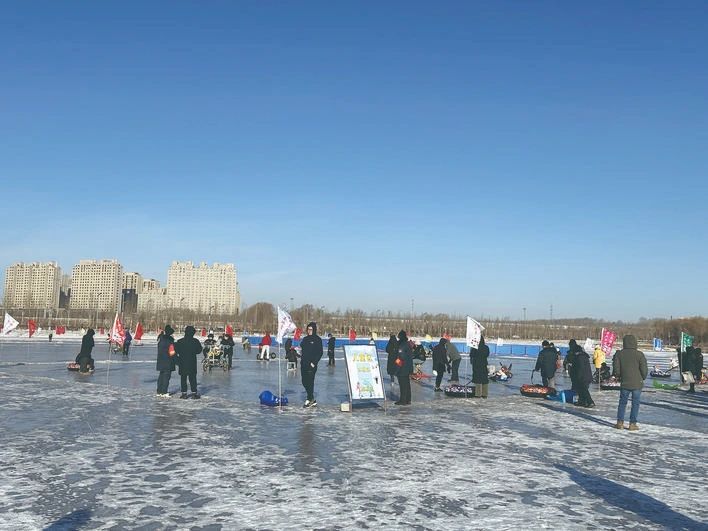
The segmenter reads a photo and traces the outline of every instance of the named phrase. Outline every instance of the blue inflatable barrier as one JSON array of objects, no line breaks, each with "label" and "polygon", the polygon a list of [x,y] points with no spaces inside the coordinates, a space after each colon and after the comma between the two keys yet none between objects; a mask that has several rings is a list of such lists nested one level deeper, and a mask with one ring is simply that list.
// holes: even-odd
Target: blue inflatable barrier
[{"label": "blue inflatable barrier", "polygon": [[288,405],[288,401],[287,397],[278,397],[268,390],[262,392],[259,396],[260,404],[270,406]]}]

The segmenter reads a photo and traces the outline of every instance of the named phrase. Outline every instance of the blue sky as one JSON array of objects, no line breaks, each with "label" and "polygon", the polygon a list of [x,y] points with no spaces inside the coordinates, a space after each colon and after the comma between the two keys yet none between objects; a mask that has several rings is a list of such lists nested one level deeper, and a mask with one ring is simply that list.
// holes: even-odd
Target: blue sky
[{"label": "blue sky", "polygon": [[17,2],[0,5],[0,179],[2,186],[0,268],[17,261],[56,260],[68,271],[81,258],[118,258],[126,269],[164,280],[171,260],[235,262],[244,302],[311,303],[317,306],[410,311],[449,312],[491,316],[546,318],[553,303],[554,316],[589,316],[631,320],[644,316],[708,315],[707,246],[708,95],[708,6],[703,2],[591,2],[129,2]]}]

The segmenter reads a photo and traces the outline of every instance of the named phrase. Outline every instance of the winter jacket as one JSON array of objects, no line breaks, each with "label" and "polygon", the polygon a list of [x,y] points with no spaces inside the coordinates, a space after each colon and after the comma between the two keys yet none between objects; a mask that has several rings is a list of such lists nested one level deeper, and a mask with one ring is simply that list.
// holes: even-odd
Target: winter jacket
[{"label": "winter jacket", "polygon": [[596,369],[599,369],[602,365],[603,362],[605,362],[605,353],[599,346],[594,349],[593,356],[593,362]]},{"label": "winter jacket", "polygon": [[432,352],[433,366],[437,370],[438,367],[442,366],[444,371],[445,364],[446,366],[448,362],[446,345],[447,341],[443,338],[441,338],[440,342],[434,347]]},{"label": "winter jacket", "polygon": [[647,362],[644,353],[637,349],[637,341],[634,335],[626,335],[623,339],[623,349],[617,352],[614,357],[613,364],[613,375],[620,380],[622,389],[633,390],[637,390],[642,389],[644,380],[646,379],[648,373]]},{"label": "winter jacket", "polygon": [[487,365],[488,365],[489,348],[482,340],[477,348],[470,348],[470,355],[472,366],[473,375],[472,382],[476,384],[488,384],[489,382]]},{"label": "winter jacket", "polygon": [[556,362],[558,357],[558,353],[554,348],[549,346],[542,349],[539,354],[537,360],[534,371],[540,371],[543,378],[552,378],[555,376],[556,368]]},{"label": "winter jacket", "polygon": [[336,338],[333,336],[328,339],[328,355],[333,355],[335,351],[336,342]]},{"label": "winter jacket", "polygon": [[163,333],[160,337],[157,346],[157,356],[156,371],[174,371],[175,367],[175,359],[174,340],[172,336]]},{"label": "winter jacket", "polygon": [[221,339],[220,343],[223,348],[224,354],[229,355],[229,354],[233,355],[233,352],[235,344],[232,337],[226,333]]},{"label": "winter jacket", "polygon": [[453,345],[451,341],[447,341],[445,346],[448,358],[449,358],[450,362],[456,361],[461,359],[461,356],[457,348]]},{"label": "winter jacket", "polygon": [[125,334],[124,343],[124,347],[129,346],[131,343],[133,338],[129,331],[126,330]]},{"label": "winter jacket", "polygon": [[265,346],[266,345],[270,346],[272,343],[271,335],[267,334],[262,338],[261,344]]},{"label": "winter jacket", "polygon": [[587,386],[592,382],[592,369],[590,363],[590,356],[583,350],[581,350],[575,354],[575,359],[572,368],[574,375],[574,380],[578,385]]},{"label": "winter jacket", "polygon": [[194,337],[195,331],[194,327],[188,326],[185,330],[185,336],[175,343],[175,348],[180,375],[197,374],[197,355],[202,352],[202,346],[199,340]]},{"label": "winter jacket", "polygon": [[397,340],[395,336],[391,335],[386,347],[387,357],[387,374],[392,375],[396,375],[398,367],[396,366],[395,361],[397,357]]},{"label": "winter jacket", "polygon": [[311,323],[307,326],[312,326],[313,330],[311,335],[308,335],[303,338],[300,345],[302,354],[301,357],[303,370],[309,370],[313,369],[312,364],[316,370],[316,367],[323,355],[323,346],[322,339],[317,334],[316,323]]},{"label": "winter jacket", "polygon": [[397,357],[402,359],[403,364],[399,368],[397,365],[397,370],[396,374],[400,376],[406,376],[410,375],[413,371],[413,361],[412,350],[410,346],[407,341],[399,342],[397,350]]},{"label": "winter jacket", "polygon": [[695,347],[693,353],[694,355],[692,372],[696,381],[700,381],[702,374],[703,365],[704,361],[701,348]]},{"label": "winter jacket", "polygon": [[76,358],[76,362],[80,364],[80,358],[91,358],[92,349],[94,348],[94,339],[93,337],[95,333],[93,329],[89,329],[86,334],[82,337],[81,348]]}]

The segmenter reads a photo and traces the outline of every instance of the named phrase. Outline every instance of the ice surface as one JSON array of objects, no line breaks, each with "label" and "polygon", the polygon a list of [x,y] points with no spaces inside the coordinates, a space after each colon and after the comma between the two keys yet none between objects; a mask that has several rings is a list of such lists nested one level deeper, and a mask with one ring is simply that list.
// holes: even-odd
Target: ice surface
[{"label": "ice surface", "polygon": [[[321,364],[315,381],[318,408],[305,410],[299,407],[304,395],[298,374],[288,374],[281,364],[283,389],[293,405],[282,410],[258,405],[258,395],[264,388],[277,392],[278,362],[257,362],[238,351],[233,372],[199,373],[202,401],[155,398],[154,344],[135,348],[129,361],[107,360],[107,347],[96,346],[97,371],[89,377],[67,372],[64,363],[74,357],[76,341],[32,346],[4,344],[0,350],[0,455],[4,466],[0,488],[0,528],[5,529],[214,529],[331,529],[335,528],[448,529],[708,529],[704,507],[708,397],[704,391],[692,396],[680,391],[645,391],[640,412],[640,432],[613,429],[618,393],[591,391],[598,407],[592,410],[520,396],[517,386],[528,381],[532,362],[514,361],[514,378],[507,384],[490,384],[490,400],[456,399],[433,393],[431,380],[413,384],[412,407],[356,410],[352,414],[339,412],[338,403],[346,399],[343,359],[332,370]],[[174,373],[170,390],[177,391],[179,379]]]}]

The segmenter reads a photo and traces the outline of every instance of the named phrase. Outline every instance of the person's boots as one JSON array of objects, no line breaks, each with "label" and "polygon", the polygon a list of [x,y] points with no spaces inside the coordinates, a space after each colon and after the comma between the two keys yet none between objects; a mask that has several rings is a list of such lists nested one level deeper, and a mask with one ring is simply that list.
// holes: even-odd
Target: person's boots
[{"label": "person's boots", "polygon": [[617,421],[614,427],[617,429],[624,429],[624,422],[622,421]]},{"label": "person's boots", "polygon": [[188,397],[187,393],[186,392],[182,392],[180,396],[180,399],[187,399]]},{"label": "person's boots", "polygon": [[631,423],[630,421],[629,427],[629,431],[635,431],[639,430],[637,423]]}]

